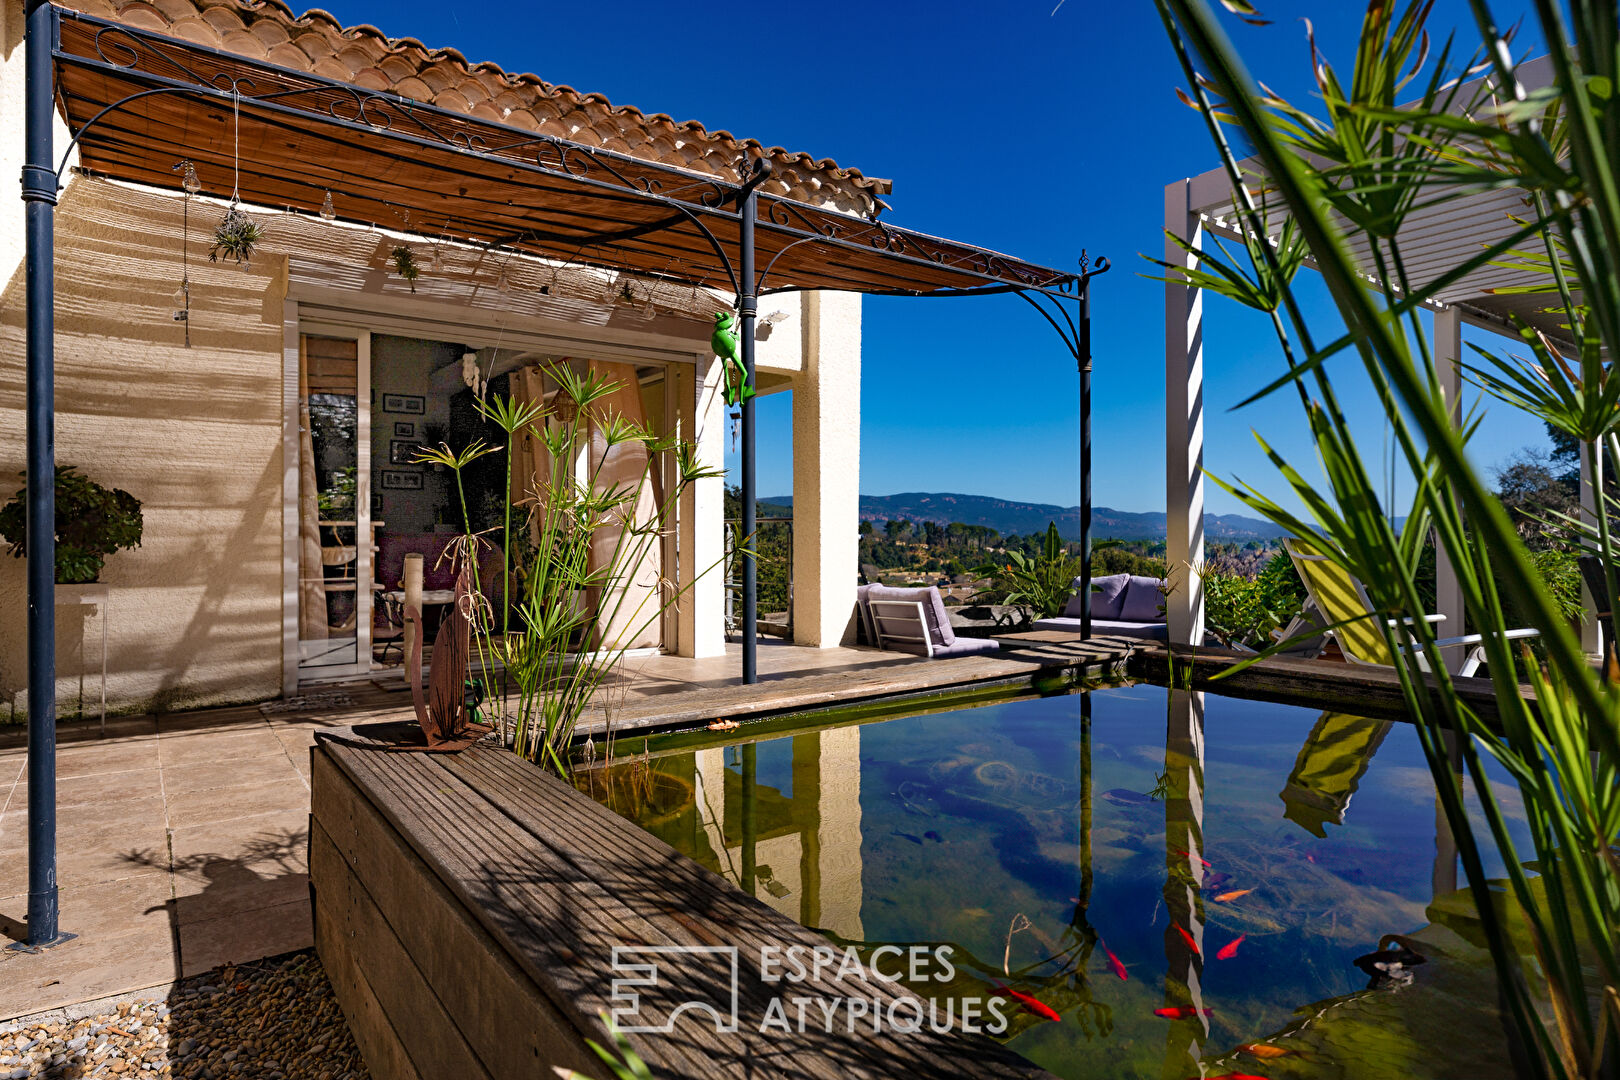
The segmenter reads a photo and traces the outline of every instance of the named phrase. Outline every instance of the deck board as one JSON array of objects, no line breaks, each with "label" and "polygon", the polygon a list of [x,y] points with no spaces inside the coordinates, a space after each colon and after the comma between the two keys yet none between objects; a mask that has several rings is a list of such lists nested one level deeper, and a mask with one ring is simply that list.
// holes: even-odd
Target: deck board
[{"label": "deck board", "polygon": [[389,753],[366,748],[365,730],[322,734],[317,749],[390,824],[490,936],[549,997],[582,1035],[600,1035],[597,1011],[611,1008],[612,950],[615,945],[726,945],[740,948],[740,1031],[721,1035],[702,1022],[681,1022],[673,1033],[632,1035],[633,1042],[660,1077],[776,1076],[804,1080],[839,1080],[843,1077],[1036,1077],[1048,1075],[988,1038],[930,1032],[875,1034],[862,1024],[852,1034],[836,1023],[830,1033],[813,1022],[803,1031],[757,1030],[769,999],[794,995],[843,999],[854,993],[888,1002],[911,997],[907,991],[871,978],[840,983],[830,971],[790,989],[761,980],[756,961],[760,944],[826,946],[826,940],[768,907],[560,781],[488,743],[455,754]]}]

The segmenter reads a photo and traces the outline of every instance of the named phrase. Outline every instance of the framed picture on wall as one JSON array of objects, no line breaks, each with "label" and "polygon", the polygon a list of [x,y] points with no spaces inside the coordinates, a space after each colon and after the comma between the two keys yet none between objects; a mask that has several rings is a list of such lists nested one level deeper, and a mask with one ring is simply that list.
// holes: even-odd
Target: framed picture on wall
[{"label": "framed picture on wall", "polygon": [[413,440],[395,439],[390,444],[389,465],[413,465],[418,464],[414,459],[420,445]]},{"label": "framed picture on wall", "polygon": [[425,396],[384,393],[382,411],[386,413],[400,413],[420,415],[425,415]]},{"label": "framed picture on wall", "polygon": [[413,422],[395,422],[393,434],[395,438],[414,438],[416,435],[416,424]]},{"label": "framed picture on wall", "polygon": [[420,471],[384,470],[381,474],[381,487],[385,490],[423,490],[423,475]]}]

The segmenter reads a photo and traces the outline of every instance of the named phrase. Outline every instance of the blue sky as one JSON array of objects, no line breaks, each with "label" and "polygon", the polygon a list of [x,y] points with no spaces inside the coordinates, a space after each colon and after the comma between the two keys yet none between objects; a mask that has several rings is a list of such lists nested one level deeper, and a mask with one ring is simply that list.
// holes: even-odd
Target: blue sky
[{"label": "blue sky", "polygon": [[[1174,97],[1180,77],[1152,4],[1041,0],[943,0],[849,9],[834,16],[793,4],[716,4],[697,17],[690,6],[623,2],[611,5],[510,5],[322,0],[345,23],[365,22],[584,91],[816,155],[895,181],[888,221],[1068,269],[1083,248],[1115,264],[1094,286],[1095,498],[1098,504],[1137,512],[1164,508],[1162,285],[1145,279],[1140,252],[1160,253],[1164,186],[1217,164],[1197,116]],[[1069,505],[1077,501],[1076,378],[1072,361],[1047,325],[1014,297],[929,301],[868,297],[863,308],[862,492],[953,491]],[[1257,429],[1301,466],[1314,464],[1297,409],[1281,399],[1237,413],[1228,409],[1279,372],[1281,361],[1265,323],[1219,300],[1206,305],[1206,467],[1218,476],[1246,478],[1281,494],[1249,431]],[[1323,51],[1346,68],[1363,6],[1352,0],[1260,0],[1273,26],[1232,28],[1256,75],[1296,100],[1309,93],[1304,17],[1312,18]],[[791,402],[784,393],[760,401],[760,494],[791,491]],[[1522,446],[1546,443],[1539,424],[1497,404],[1474,445],[1477,462],[1489,469]],[[1347,369],[1339,383],[1348,411],[1363,428],[1364,452],[1376,462],[1385,425],[1363,381]],[[1439,0],[1430,27],[1471,29],[1462,0]],[[1530,11],[1527,0],[1496,1],[1505,24]],[[1236,502],[1212,486],[1210,509],[1230,513]]]}]

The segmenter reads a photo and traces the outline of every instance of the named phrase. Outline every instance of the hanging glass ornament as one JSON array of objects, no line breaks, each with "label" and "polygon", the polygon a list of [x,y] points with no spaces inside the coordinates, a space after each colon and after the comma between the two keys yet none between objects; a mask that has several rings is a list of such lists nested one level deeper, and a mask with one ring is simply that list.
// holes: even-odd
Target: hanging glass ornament
[{"label": "hanging glass ornament", "polygon": [[336,216],[335,211],[332,194],[328,189],[324,195],[323,201],[319,213],[321,218],[328,221],[334,220]]},{"label": "hanging glass ornament", "polygon": [[185,191],[190,194],[195,194],[200,191],[202,185],[193,162],[186,160],[181,163],[182,171],[182,185]]}]

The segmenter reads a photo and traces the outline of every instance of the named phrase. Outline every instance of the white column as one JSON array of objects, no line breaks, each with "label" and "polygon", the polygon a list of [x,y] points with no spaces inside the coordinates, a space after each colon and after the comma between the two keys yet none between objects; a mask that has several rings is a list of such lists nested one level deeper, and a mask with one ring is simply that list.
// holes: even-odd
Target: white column
[{"label": "white column", "polygon": [[802,370],[793,383],[793,602],[794,642],[799,645],[826,648],[853,643],[858,559],[858,518],[860,447],[861,312],[859,294],[831,292],[805,292],[801,309]]},{"label": "white column", "polygon": [[721,561],[723,551],[725,410],[720,390],[723,364],[712,355],[703,355],[694,366],[671,364],[670,375],[675,381],[678,437],[695,443],[698,463],[720,471],[720,476],[693,482],[681,496],[678,517],[681,586],[685,586],[693,574],[702,574],[681,599],[678,611],[678,655],[698,658],[724,655],[724,568]]},{"label": "white column", "polygon": [[[1603,488],[1603,461],[1601,453],[1597,457],[1597,473],[1594,477],[1584,445],[1580,450],[1580,496],[1582,521],[1595,528],[1597,523],[1598,492]],[[1583,579],[1582,590],[1583,615],[1581,627],[1581,642],[1583,651],[1593,658],[1602,657],[1604,652],[1604,632],[1601,621],[1594,615],[1598,609],[1597,600],[1586,586]]]},{"label": "white column", "polygon": [[[1434,344],[1434,360],[1453,426],[1457,426],[1461,417],[1462,376],[1461,364],[1462,352],[1461,320],[1458,308],[1449,307],[1435,313],[1433,326]],[[1445,615],[1445,621],[1437,627],[1437,636],[1445,637],[1465,635],[1465,606],[1456,567],[1442,546],[1437,551],[1436,574],[1437,597],[1435,614]],[[1466,649],[1460,645],[1442,651],[1447,668],[1455,673],[1465,658]]]},{"label": "white column", "polygon": [[[1203,390],[1202,291],[1168,282],[1165,287],[1166,459],[1167,560],[1170,588],[1166,603],[1169,639],[1172,643],[1203,644],[1204,602],[1200,570],[1204,559]],[[1201,226],[1189,207],[1188,181],[1178,181],[1166,187],[1165,229],[1195,245],[1201,242]],[[1194,260],[1166,236],[1165,261],[1189,266]]]}]

